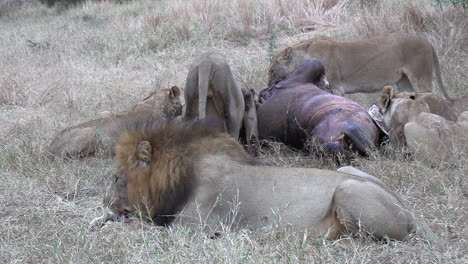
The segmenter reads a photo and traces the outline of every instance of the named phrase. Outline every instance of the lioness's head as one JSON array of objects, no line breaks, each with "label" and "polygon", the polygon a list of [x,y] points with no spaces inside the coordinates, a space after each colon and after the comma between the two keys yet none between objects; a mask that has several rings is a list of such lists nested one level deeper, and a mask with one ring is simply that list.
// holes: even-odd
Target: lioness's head
[{"label": "lioness's head", "polygon": [[423,100],[420,100],[415,97],[414,93],[401,93],[395,94],[394,88],[391,86],[385,86],[382,90],[381,97],[379,102],[383,116],[384,122],[389,131],[390,137],[390,142],[393,144],[406,144],[404,133],[404,125],[415,119],[421,112],[430,112],[429,107]]},{"label": "lioness's head", "polygon": [[152,93],[142,101],[138,103],[133,107],[132,111],[139,111],[158,112],[155,114],[162,114],[168,119],[172,119],[182,114],[182,110],[183,106],[181,102],[181,94],[180,90],[177,86],[173,86],[170,88],[164,88]]},{"label": "lioness's head", "polygon": [[273,57],[269,67],[268,76],[269,76],[268,83],[268,88],[284,80],[294,69],[303,64],[305,60],[311,56],[307,56],[301,55],[297,56],[295,51],[290,47],[288,47],[278,53]]}]

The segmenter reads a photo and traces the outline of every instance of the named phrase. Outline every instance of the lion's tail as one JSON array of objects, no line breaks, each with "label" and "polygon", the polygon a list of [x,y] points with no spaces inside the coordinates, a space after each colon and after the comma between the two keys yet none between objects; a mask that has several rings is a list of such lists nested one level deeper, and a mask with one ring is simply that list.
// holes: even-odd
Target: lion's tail
[{"label": "lion's tail", "polygon": [[433,57],[435,69],[436,82],[437,82],[439,88],[443,94],[446,99],[450,99],[450,98],[444,87],[441,74],[440,65],[437,54],[434,48],[432,48]]},{"label": "lion's tail", "polygon": [[199,119],[202,119],[206,117],[206,108],[208,93],[209,85],[209,81],[211,70],[211,63],[204,63],[198,66],[198,99],[199,107],[198,105],[199,115]]}]

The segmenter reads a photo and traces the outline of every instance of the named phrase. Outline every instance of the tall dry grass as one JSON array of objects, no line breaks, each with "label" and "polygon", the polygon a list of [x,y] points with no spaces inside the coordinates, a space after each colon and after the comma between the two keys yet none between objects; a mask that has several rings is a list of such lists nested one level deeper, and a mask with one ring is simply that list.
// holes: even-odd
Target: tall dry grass
[{"label": "tall dry grass", "polygon": [[[200,52],[213,51],[225,54],[242,86],[258,89],[266,84],[266,70],[271,54],[293,43],[321,34],[341,39],[351,39],[397,31],[416,33],[426,37],[436,48],[440,58],[445,83],[451,95],[467,95],[466,10],[449,7],[440,10],[428,0],[413,1],[411,5],[402,0],[370,1],[241,0],[229,1],[213,0],[163,1],[137,0],[120,5],[107,1],[91,2],[66,10],[52,9],[33,3],[17,8],[11,5],[0,12],[0,176],[0,205],[2,209],[0,231],[0,257],[5,262],[210,262],[236,263],[240,262],[411,263],[467,263],[468,218],[466,212],[468,204],[468,158],[461,156],[449,163],[427,164],[423,159],[377,154],[368,159],[356,159],[353,165],[378,177],[394,190],[414,213],[420,223],[431,228],[440,239],[440,244],[427,244],[414,235],[408,241],[381,243],[360,238],[346,242],[306,239],[288,227],[255,231],[228,232],[221,238],[212,240],[200,231],[177,227],[170,229],[160,228],[138,221],[126,225],[117,223],[100,232],[90,232],[87,227],[90,220],[101,213],[102,196],[113,168],[113,159],[89,158],[84,160],[50,161],[45,158],[45,150],[54,133],[66,127],[97,117],[104,109],[115,112],[125,110],[153,90],[172,85],[183,87],[190,63]],[[269,165],[290,167],[294,166],[336,169],[335,163],[308,156],[277,143],[271,143],[260,154],[260,158]]]}]

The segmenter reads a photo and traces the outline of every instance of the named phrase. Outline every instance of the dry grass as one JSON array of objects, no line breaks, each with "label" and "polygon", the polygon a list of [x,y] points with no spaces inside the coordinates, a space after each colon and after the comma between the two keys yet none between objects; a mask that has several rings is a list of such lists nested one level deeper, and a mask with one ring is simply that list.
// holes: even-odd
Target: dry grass
[{"label": "dry grass", "polygon": [[[215,263],[316,262],[335,263],[466,263],[468,259],[468,182],[468,157],[464,156],[450,163],[428,164],[419,159],[407,159],[400,155],[392,156],[377,154],[370,158],[354,160],[354,165],[382,179],[413,211],[420,222],[432,229],[442,242],[437,245],[429,245],[416,236],[404,242],[377,243],[360,239],[349,242],[345,248],[339,243],[317,239],[306,239],[286,227],[256,231],[229,232],[219,239],[211,240],[198,230],[158,228],[138,221],[126,225],[115,223],[105,230],[91,233],[87,228],[89,221],[101,213],[101,201],[113,164],[111,159],[90,158],[85,160],[51,161],[44,158],[45,148],[54,133],[63,128],[95,117],[104,110],[122,111],[155,89],[171,85],[183,87],[189,64],[199,53],[210,50],[225,53],[241,86],[258,89],[265,85],[269,56],[278,49],[318,34],[323,34],[342,39],[349,39],[397,31],[411,32],[427,37],[437,50],[443,70],[443,77],[450,95],[466,95],[468,62],[467,45],[467,11],[449,7],[439,10],[428,0],[413,1],[411,5],[399,0],[375,1],[236,0],[232,1],[211,0],[167,1],[136,0],[121,5],[105,1],[89,3],[67,10],[48,9],[28,1],[19,9],[8,0],[0,2],[0,151],[0,205],[2,209],[0,233],[0,257],[5,262],[186,262]],[[307,156],[278,144],[273,143],[259,155],[268,164],[278,166],[299,166],[337,169],[332,162]]]}]

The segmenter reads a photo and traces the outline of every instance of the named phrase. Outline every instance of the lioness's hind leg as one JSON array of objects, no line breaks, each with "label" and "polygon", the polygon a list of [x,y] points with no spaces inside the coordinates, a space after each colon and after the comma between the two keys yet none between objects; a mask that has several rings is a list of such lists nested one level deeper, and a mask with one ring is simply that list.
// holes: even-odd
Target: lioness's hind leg
[{"label": "lioness's hind leg", "polygon": [[[397,84],[399,91],[429,92],[432,92],[432,67],[429,69],[424,69],[428,67],[423,65],[417,64],[418,65],[413,65],[403,70],[403,76],[406,75],[406,79],[409,84],[403,83],[399,83],[405,80],[405,78],[400,79]],[[401,84],[403,90],[399,88]]]},{"label": "lioness's hind leg", "polygon": [[361,231],[367,232],[378,238],[382,238],[386,236],[394,239],[403,240],[414,230],[414,221],[412,215],[404,209],[400,201],[392,194],[383,188],[376,184],[371,182],[363,182],[351,179],[345,181],[338,186],[336,190],[334,200],[337,218],[347,231],[354,233]]},{"label": "lioness's hind leg", "polygon": [[234,104],[230,104],[226,114],[227,114],[227,130],[228,134],[229,134],[236,139],[240,138],[239,137],[240,130],[242,126],[242,124],[244,113],[244,104],[242,104],[241,108],[237,108],[239,107],[232,105]]},{"label": "lioness's hind leg", "polygon": [[403,92],[405,91],[410,92],[414,91],[414,88],[407,75],[403,73],[401,76],[401,77],[396,83],[397,89],[398,87],[398,92]]}]

